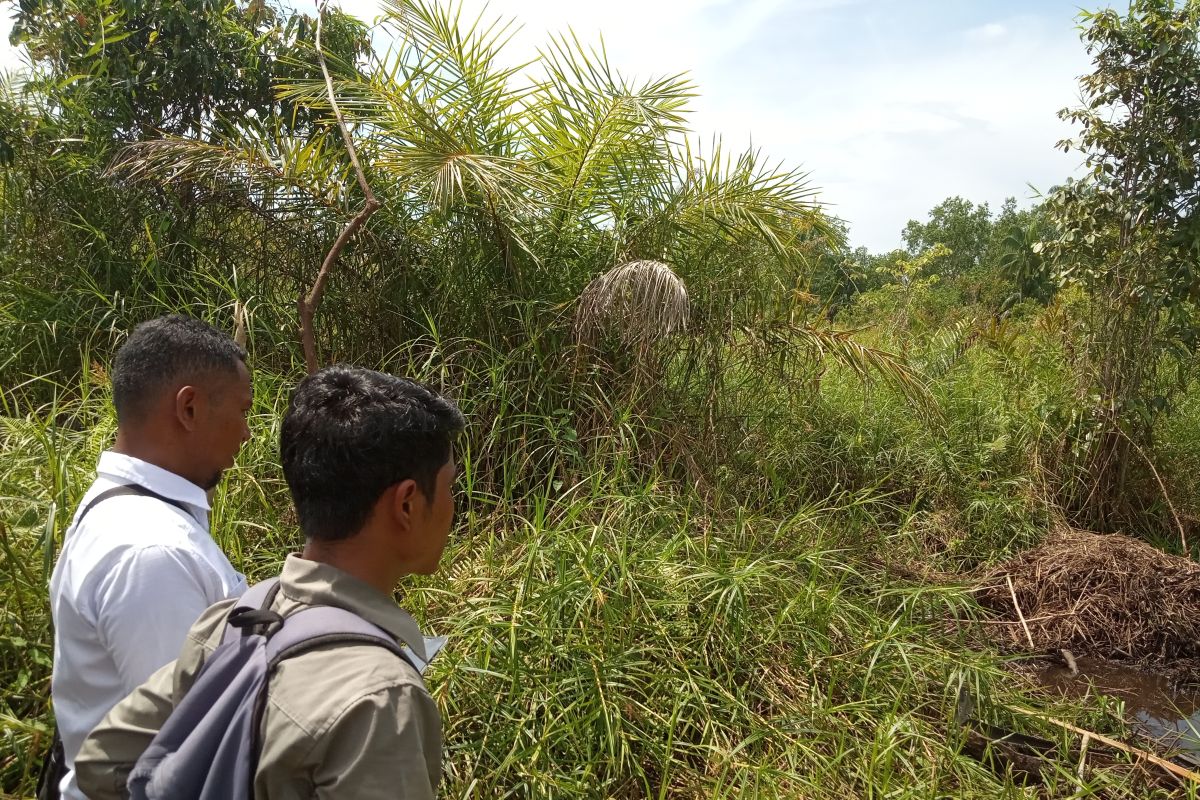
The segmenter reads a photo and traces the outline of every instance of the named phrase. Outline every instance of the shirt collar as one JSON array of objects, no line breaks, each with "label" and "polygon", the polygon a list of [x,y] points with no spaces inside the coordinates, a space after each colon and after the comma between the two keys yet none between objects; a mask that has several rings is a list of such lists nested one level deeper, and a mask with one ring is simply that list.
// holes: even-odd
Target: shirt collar
[{"label": "shirt collar", "polygon": [[110,450],[102,453],[98,465],[98,472],[121,481],[136,483],[169,499],[189,504],[207,512],[210,506],[206,492],[199,486],[176,474],[146,461]]},{"label": "shirt collar", "polygon": [[390,598],[368,584],[328,564],[307,560],[295,554],[289,554],[286,559],[280,578],[281,589],[285,595],[298,602],[310,605],[325,605],[339,607],[356,614],[382,629],[409,648],[423,662],[428,662],[432,656],[427,656],[425,642],[416,621]]}]

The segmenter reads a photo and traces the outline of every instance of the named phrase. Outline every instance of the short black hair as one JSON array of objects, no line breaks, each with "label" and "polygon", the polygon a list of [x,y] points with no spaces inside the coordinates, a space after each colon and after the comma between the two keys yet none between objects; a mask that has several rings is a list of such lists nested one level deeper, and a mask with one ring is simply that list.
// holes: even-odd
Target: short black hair
[{"label": "short black hair", "polygon": [[392,485],[411,478],[430,501],[435,495],[437,474],[450,459],[454,437],[464,426],[463,416],[454,404],[418,382],[362,368],[340,365],[325,368],[303,380],[295,390],[282,424],[280,448],[282,466],[303,532],[308,539],[334,541],[349,538],[361,530],[382,493]]},{"label": "short black hair", "polygon": [[144,416],[159,391],[181,378],[203,372],[224,372],[236,377],[238,364],[246,364],[247,351],[228,335],[197,319],[178,313],[143,322],[133,330],[116,354],[112,379],[113,400],[119,423],[136,421]]}]

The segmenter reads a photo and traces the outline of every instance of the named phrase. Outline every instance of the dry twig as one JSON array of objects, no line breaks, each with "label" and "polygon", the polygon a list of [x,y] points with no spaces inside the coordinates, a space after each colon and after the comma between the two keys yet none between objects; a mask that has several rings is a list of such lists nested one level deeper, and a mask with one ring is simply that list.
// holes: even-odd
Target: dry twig
[{"label": "dry twig", "polygon": [[1051,717],[1045,716],[1032,710],[1016,706],[1004,706],[1010,710],[1028,717],[1050,723],[1069,731],[1086,737],[1084,742],[1093,739],[1103,744],[1121,751],[1159,767],[1179,778],[1196,783],[1200,783],[1200,774],[1186,769],[1145,750],[1124,743],[1103,735]]},{"label": "dry twig", "polygon": [[1020,623],[1024,631],[1029,647],[1031,651],[1035,649],[1034,642],[1028,626],[1017,599],[1015,590],[1012,582],[1011,575],[1005,575],[1013,605]]},{"label": "dry twig", "polygon": [[240,301],[235,301],[234,312],[235,329],[233,338],[235,342],[244,348],[247,342],[247,313],[246,306]]},{"label": "dry twig", "polygon": [[1119,426],[1114,429],[1138,452],[1152,472],[1158,484],[1179,531],[1182,551],[1186,557],[1190,554],[1187,538],[1186,531],[1170,497],[1164,482],[1147,453],[1130,437]]},{"label": "dry twig", "polygon": [[359,161],[354,143],[336,98],[333,82],[324,55],[322,41],[323,20],[328,0],[319,0],[315,40],[317,57],[325,80],[329,101],[365,200],[362,209],[345,225],[323,260],[317,276],[309,292],[301,297],[298,303],[301,326],[301,337],[308,374],[312,374],[318,369],[319,365],[313,321],[327,285],[330,273],[347,243],[381,205],[372,191]]}]

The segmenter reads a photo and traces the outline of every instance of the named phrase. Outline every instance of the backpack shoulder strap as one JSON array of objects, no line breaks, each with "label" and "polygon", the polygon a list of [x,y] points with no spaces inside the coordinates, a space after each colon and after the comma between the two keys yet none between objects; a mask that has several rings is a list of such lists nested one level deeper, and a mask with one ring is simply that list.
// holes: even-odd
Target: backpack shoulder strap
[{"label": "backpack shoulder strap", "polygon": [[287,617],[282,627],[270,637],[267,646],[268,672],[274,669],[280,662],[317,648],[333,644],[362,644],[382,647],[405,661],[419,673],[421,672],[405,649],[387,632],[350,611],[332,606],[316,606],[301,610]]},{"label": "backpack shoulder strap", "polygon": [[226,626],[222,642],[223,644],[248,633],[263,633],[270,635],[282,625],[284,618],[271,609],[280,587],[279,578],[274,577],[256,584],[250,588],[235,602],[226,619]]},{"label": "backpack shoulder strap", "polygon": [[121,484],[102,491],[85,506],[76,519],[75,523],[76,527],[92,509],[102,501],[115,497],[132,495],[150,497],[175,507],[190,516],[190,512],[183,503],[166,497],[138,484]]},{"label": "backpack shoulder strap", "polygon": [[269,610],[279,590],[279,577],[272,577],[256,584],[248,589],[239,599],[236,604],[235,608],[250,608],[264,610]]},{"label": "backpack shoulder strap", "polygon": [[228,642],[247,633],[260,633],[268,636],[266,651],[268,675],[281,661],[330,644],[363,644],[383,647],[410,664],[420,673],[421,669],[402,646],[387,632],[350,611],[332,606],[314,606],[302,609],[284,618],[271,608],[280,589],[279,577],[275,577],[256,584],[244,593],[231,610],[222,642]]}]

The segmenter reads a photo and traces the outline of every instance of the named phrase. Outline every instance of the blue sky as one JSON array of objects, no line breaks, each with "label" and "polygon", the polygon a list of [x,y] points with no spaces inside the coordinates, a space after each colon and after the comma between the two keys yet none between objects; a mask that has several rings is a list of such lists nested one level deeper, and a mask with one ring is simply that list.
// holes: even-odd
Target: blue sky
[{"label": "blue sky", "polygon": [[[1090,67],[1076,28],[1077,3],[1056,0],[997,2],[974,0],[497,0],[464,0],[464,14],[516,18],[523,27],[510,45],[513,61],[531,56],[550,33],[573,29],[585,43],[603,36],[611,62],[625,73],[642,76],[688,71],[701,91],[694,103],[693,127],[705,140],[719,132],[729,147],[753,143],[770,156],[807,169],[831,212],[849,222],[852,243],[883,251],[901,245],[900,231],[908,219],[921,218],[943,198],[956,194],[997,207],[1007,195],[1029,203],[1031,186],[1043,191],[1077,170],[1079,156],[1058,152],[1053,145],[1073,132],[1055,116],[1058,109],[1078,101],[1077,78]],[[379,12],[378,0],[342,0],[343,9],[371,21]],[[7,45],[8,11],[0,64],[11,64],[16,56]]]}]

